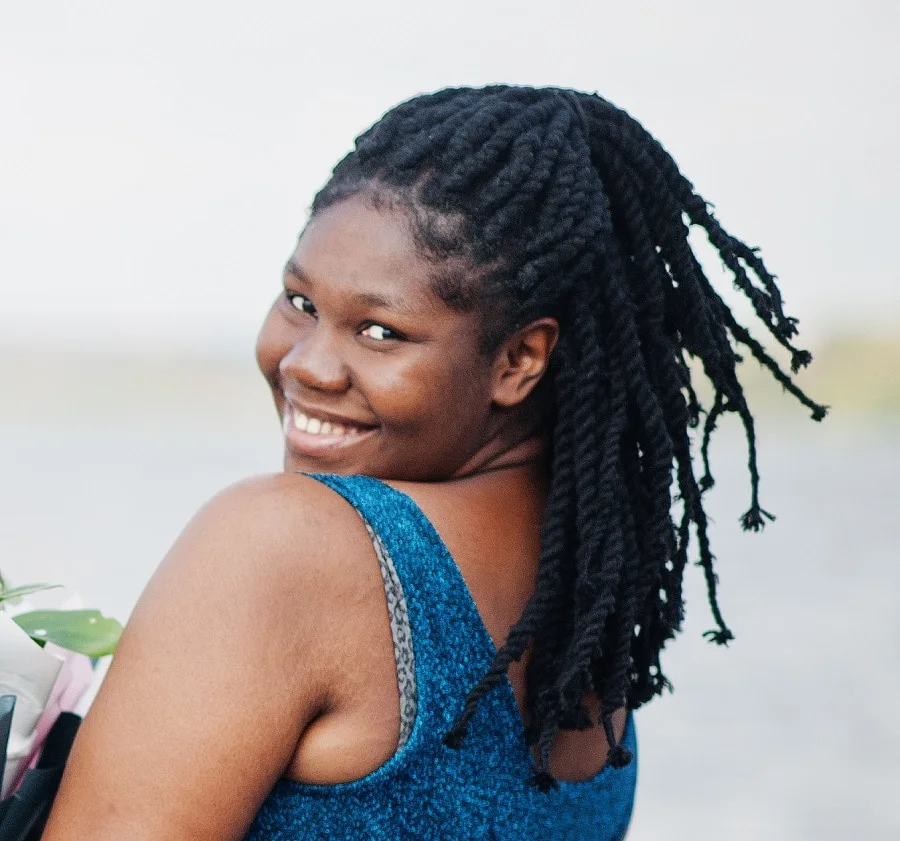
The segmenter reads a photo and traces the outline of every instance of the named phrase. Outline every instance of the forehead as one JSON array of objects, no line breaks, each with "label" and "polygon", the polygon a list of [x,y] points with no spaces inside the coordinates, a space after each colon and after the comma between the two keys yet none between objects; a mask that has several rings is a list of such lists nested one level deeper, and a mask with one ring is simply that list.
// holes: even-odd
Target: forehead
[{"label": "forehead", "polygon": [[384,207],[375,208],[362,196],[353,196],[322,210],[312,218],[301,236],[287,269],[313,284],[337,295],[344,293],[396,308],[416,312],[449,311],[448,307],[434,291],[432,280],[434,266],[417,253],[408,219],[402,211]]}]

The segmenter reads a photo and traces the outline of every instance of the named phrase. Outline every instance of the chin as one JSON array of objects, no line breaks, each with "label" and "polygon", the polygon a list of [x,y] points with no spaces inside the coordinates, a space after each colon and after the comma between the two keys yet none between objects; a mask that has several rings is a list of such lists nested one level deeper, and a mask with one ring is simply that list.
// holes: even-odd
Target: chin
[{"label": "chin", "polygon": [[340,459],[311,458],[286,451],[283,460],[284,472],[291,473],[318,473],[348,475],[367,472],[364,468]]}]

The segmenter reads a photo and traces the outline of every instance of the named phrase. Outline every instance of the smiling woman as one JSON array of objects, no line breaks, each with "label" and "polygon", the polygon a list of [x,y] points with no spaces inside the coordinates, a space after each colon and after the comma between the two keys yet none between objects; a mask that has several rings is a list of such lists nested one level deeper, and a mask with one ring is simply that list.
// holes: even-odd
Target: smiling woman
[{"label": "smiling woman", "polygon": [[519,402],[518,389],[533,384],[542,372],[557,335],[557,325],[550,319],[532,325],[520,350],[527,354],[516,363],[531,366],[522,383],[510,377],[498,392],[493,381],[496,360],[481,351],[482,316],[478,311],[458,311],[446,305],[431,288],[432,265],[418,256],[407,218],[392,211],[374,209],[364,196],[353,196],[314,215],[285,271],[285,288],[265,322],[256,348],[260,367],[272,389],[286,432],[286,471],[361,473],[387,479],[430,481],[462,476],[485,467],[527,430],[512,428],[502,410]]},{"label": "smiling woman", "polygon": [[[689,246],[687,222],[703,228],[770,336],[791,355],[794,372],[810,360],[793,342],[797,321],[784,313],[778,288],[756,251],[724,231],[663,148],[632,118],[598,96],[563,90],[501,87],[446,90],[404,102],[362,136],[317,197],[256,346],[259,365],[270,386],[284,431],[285,473],[245,482],[216,496],[189,524],[150,583],[128,625],[110,674],[80,733],[45,839],[172,839],[620,839],[628,827],[636,779],[634,710],[667,687],[659,652],[681,627],[682,580],[692,536],[696,537],[718,644],[732,639],[719,607],[702,494],[713,485],[707,444],[723,411],[739,415],[748,440],[751,493],[743,527],[757,531],[770,516],[759,504],[754,421],[736,373],[742,352],[754,358],[819,419],[824,415],[723,303]],[[698,358],[715,394],[705,411],[693,386],[688,356]],[[690,437],[703,413],[698,478]]]}]

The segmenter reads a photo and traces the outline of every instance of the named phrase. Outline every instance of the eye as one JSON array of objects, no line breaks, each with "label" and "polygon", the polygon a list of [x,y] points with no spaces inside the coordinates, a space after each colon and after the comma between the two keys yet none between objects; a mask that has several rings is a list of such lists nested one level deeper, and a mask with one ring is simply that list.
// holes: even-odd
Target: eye
[{"label": "eye", "polygon": [[317,313],[315,307],[309,299],[298,293],[286,291],[285,296],[289,304],[298,311],[314,316]]},{"label": "eye", "polygon": [[395,339],[400,339],[401,335],[392,329],[379,324],[371,324],[361,331],[360,334],[377,341],[381,341]]}]

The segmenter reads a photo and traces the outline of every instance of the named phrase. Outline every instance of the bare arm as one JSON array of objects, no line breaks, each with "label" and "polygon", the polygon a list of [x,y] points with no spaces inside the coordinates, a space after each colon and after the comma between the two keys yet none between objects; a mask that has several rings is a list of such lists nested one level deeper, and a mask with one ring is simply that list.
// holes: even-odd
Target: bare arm
[{"label": "bare arm", "polygon": [[314,539],[322,526],[303,497],[316,494],[311,480],[291,476],[254,480],[224,491],[195,516],[162,563],[136,607],[107,678],[79,734],[43,841],[121,841],[207,841],[242,838],[269,790],[282,774],[305,727],[327,701],[329,680],[328,613],[334,614],[331,583],[322,539]]}]

